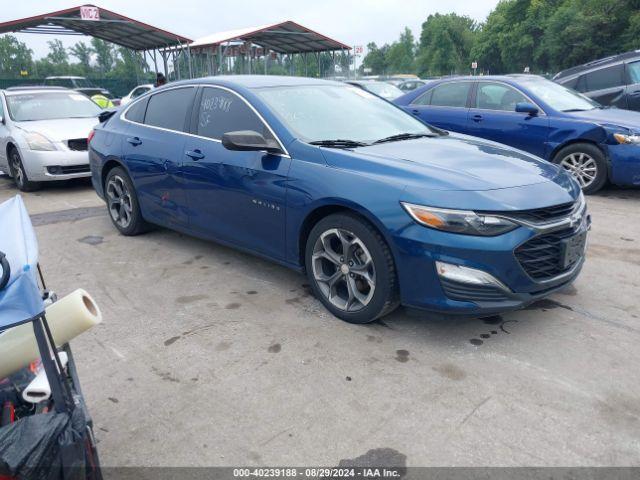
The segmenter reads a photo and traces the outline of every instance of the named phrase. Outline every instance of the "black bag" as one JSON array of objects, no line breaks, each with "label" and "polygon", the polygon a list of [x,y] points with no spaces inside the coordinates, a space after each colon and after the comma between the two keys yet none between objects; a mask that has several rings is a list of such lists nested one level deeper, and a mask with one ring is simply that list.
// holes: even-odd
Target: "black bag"
[{"label": "black bag", "polygon": [[87,478],[86,456],[87,436],[86,419],[81,408],[75,408],[72,413],[50,413],[34,415],[22,418],[14,423],[0,429],[0,474],[16,477],[20,480],[77,480]]}]

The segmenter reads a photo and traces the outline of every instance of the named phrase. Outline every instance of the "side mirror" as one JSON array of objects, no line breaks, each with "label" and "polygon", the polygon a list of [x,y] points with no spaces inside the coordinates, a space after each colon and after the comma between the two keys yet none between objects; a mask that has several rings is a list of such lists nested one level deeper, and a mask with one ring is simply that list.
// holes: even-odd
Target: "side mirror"
[{"label": "side mirror", "polygon": [[519,113],[526,113],[530,115],[530,116],[534,116],[538,114],[539,113],[539,109],[534,105],[530,103],[526,102],[520,102],[516,104],[515,111]]},{"label": "side mirror", "polygon": [[4,116],[0,115],[0,124],[5,124],[5,120]]},{"label": "side mirror", "polygon": [[234,131],[223,134],[222,139],[222,144],[226,149],[234,151],[266,151],[272,153],[280,153],[281,149],[275,140],[270,139],[268,140],[264,138],[264,136],[257,132],[249,130],[242,131]]}]

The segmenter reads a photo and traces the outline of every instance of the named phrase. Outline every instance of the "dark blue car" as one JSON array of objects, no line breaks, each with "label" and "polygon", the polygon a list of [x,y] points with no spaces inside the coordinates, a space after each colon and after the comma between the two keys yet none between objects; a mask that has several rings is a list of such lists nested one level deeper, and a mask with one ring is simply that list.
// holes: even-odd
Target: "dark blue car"
[{"label": "dark blue car", "polygon": [[640,185],[640,113],[603,107],[585,96],[541,77],[530,75],[509,75],[503,76],[468,77],[449,78],[435,81],[393,101],[426,122],[444,129],[492,140],[530,153],[560,165],[573,174],[587,194],[597,192],[608,180],[617,185]]},{"label": "dark blue car", "polygon": [[583,264],[589,219],[580,187],[566,171],[528,154],[490,142],[429,127],[401,109],[367,91],[345,84],[312,79],[260,76],[209,78],[175,83],[142,96],[96,128],[89,142],[93,185],[106,201],[113,224],[124,235],[137,235],[153,224],[227,244],[305,272],[315,294],[335,316],[350,322],[366,323],[388,313],[400,304],[441,312],[481,316],[519,308],[574,281]]}]

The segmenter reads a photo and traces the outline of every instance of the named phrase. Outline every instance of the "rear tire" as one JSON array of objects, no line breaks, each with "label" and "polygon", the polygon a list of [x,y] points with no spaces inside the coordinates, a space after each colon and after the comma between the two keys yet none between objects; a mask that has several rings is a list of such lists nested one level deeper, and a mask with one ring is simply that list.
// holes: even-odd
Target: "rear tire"
[{"label": "rear tire", "polygon": [[605,185],[608,175],[607,163],[604,155],[600,149],[594,145],[586,143],[576,143],[563,148],[557,152],[553,159],[553,163],[557,164],[563,168],[573,176],[578,182],[585,194],[592,194],[598,191]]},{"label": "rear tire", "polygon": [[305,252],[305,264],[309,282],[315,295],[333,315],[349,323],[362,324],[369,323],[392,312],[399,304],[399,295],[394,261],[390,249],[381,235],[372,225],[354,214],[349,213],[328,215],[318,222],[311,231],[307,240]]},{"label": "rear tire", "polygon": [[112,222],[121,234],[128,236],[134,236],[145,232],[149,230],[150,226],[142,217],[137,196],[133,184],[125,170],[119,166],[109,171],[104,186],[104,192],[108,211]]},{"label": "rear tire", "polygon": [[16,148],[12,148],[9,153],[9,161],[8,161],[10,173],[18,189],[23,192],[32,192],[41,188],[41,182],[34,182],[29,180],[23,165],[22,160],[18,151]]}]

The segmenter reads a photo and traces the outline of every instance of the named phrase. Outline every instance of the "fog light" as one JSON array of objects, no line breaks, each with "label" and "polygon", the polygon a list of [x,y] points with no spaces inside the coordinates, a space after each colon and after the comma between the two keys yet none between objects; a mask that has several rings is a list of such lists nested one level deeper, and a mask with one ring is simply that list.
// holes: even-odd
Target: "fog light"
[{"label": "fog light", "polygon": [[53,175],[57,175],[62,173],[62,167],[60,166],[48,166],[47,169],[48,173]]},{"label": "fog light", "polygon": [[436,269],[439,277],[460,283],[485,286],[495,286],[505,291],[512,291],[500,281],[488,273],[480,270],[462,266],[438,261],[436,261]]}]

